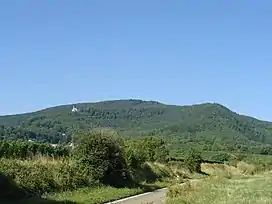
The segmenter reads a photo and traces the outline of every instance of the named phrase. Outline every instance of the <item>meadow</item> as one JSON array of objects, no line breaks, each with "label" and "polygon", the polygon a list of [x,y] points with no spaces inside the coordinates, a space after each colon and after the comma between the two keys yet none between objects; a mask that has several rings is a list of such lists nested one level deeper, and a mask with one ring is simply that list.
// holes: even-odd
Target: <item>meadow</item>
[{"label": "meadow", "polygon": [[[183,185],[174,185],[169,187],[167,204],[239,204],[253,204],[257,203],[264,204],[272,203],[272,173],[269,168],[265,169],[261,166],[254,164],[249,164],[243,161],[239,161],[236,165],[218,164],[202,164],[202,171],[203,171],[210,175],[204,179],[196,180],[188,182]],[[270,157],[263,157],[263,162],[265,162]]]}]

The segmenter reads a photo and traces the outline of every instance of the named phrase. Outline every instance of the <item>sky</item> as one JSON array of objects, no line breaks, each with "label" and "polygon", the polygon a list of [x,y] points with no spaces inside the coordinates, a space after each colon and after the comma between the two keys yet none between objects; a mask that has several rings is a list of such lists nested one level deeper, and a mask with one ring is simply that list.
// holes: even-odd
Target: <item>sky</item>
[{"label": "sky", "polygon": [[0,85],[1,89],[0,106],[0,115],[29,112],[61,104],[132,98],[158,101],[169,104],[186,105],[207,102],[214,102],[222,104],[239,113],[253,116],[265,120],[272,120],[272,96],[270,92],[272,83],[272,37],[272,1],[266,0],[209,0],[205,1],[191,0],[173,0],[169,1],[147,0],[46,0],[42,1],[32,0],[8,0],[0,2]]}]

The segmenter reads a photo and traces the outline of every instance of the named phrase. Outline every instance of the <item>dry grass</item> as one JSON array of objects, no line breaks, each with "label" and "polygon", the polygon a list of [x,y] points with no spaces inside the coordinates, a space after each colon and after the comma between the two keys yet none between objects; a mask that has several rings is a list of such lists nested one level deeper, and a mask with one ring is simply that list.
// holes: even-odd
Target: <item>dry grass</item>
[{"label": "dry grass", "polygon": [[251,164],[248,164],[242,161],[240,162],[238,162],[237,165],[237,170],[238,168],[240,172],[247,175],[253,175],[258,172],[258,170],[256,166]]},{"label": "dry grass", "polygon": [[167,201],[168,204],[184,203],[197,204],[257,204],[265,204],[272,203],[271,196],[272,198],[272,181],[271,174],[264,174],[260,175],[257,175],[246,178],[240,179],[217,179],[215,178],[211,179],[207,179],[200,182],[193,188],[191,188],[189,192],[184,193],[184,192],[175,198]]},{"label": "dry grass", "polygon": [[[203,171],[210,175],[210,177],[222,178],[226,178],[231,179],[231,178],[240,177],[245,175],[245,171],[243,171],[239,168],[232,166],[231,166],[224,164],[202,164],[201,169],[202,167],[202,171]],[[247,166],[244,165],[245,169]]]},{"label": "dry grass", "polygon": [[203,164],[201,168],[212,176],[195,183],[195,185],[187,185],[183,187],[179,187],[175,186],[170,188],[168,196],[167,204],[180,204],[184,203],[197,204],[266,204],[272,204],[272,172],[268,172],[264,173],[256,174],[256,168],[257,169],[254,165],[250,165],[243,162],[239,162],[236,167],[226,165],[218,164]]}]

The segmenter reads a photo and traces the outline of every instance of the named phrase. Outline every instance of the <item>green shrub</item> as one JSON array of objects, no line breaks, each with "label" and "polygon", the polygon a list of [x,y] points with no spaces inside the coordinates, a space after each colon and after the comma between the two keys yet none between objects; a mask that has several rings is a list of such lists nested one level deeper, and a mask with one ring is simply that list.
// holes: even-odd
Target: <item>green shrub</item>
[{"label": "green shrub", "polygon": [[47,143],[34,142],[30,142],[21,140],[0,140],[0,157],[21,159],[25,159],[36,155],[50,156],[57,157],[65,157],[69,156],[69,149],[63,146],[60,146],[54,147]]},{"label": "green shrub", "polygon": [[199,152],[195,151],[194,149],[190,149],[187,154],[184,161],[187,168],[192,172],[201,172],[201,167],[202,159]]},{"label": "green shrub", "polygon": [[231,160],[232,159],[231,155],[227,154],[229,153],[222,152],[220,152],[216,154],[211,157],[212,162],[213,161],[220,162],[226,162]]},{"label": "green shrub", "polygon": [[71,190],[82,187],[91,186],[96,184],[90,177],[82,172],[80,168],[70,161],[69,160],[59,161],[55,164],[52,164],[34,161],[23,161],[8,159],[0,159],[0,170],[4,175],[8,176],[13,179],[20,186],[30,192],[40,193]]},{"label": "green shrub", "polygon": [[32,192],[40,192],[38,193],[50,192],[54,191],[58,189],[58,186],[54,179],[52,168],[51,170],[49,166],[41,165],[43,164],[32,163],[31,165],[27,165],[27,164],[17,160],[0,159],[0,170],[3,174],[12,178],[22,187]]},{"label": "green shrub", "polygon": [[[17,157],[21,159],[27,155],[27,149],[31,149],[34,153],[39,152],[43,154],[52,153],[52,148],[47,145],[38,145],[30,143],[13,143],[3,142],[0,149],[0,153],[6,154],[8,145],[21,145],[20,148],[13,146],[13,150],[8,153],[8,158],[0,158],[0,172],[12,178],[20,186],[30,192],[49,193],[59,191],[67,191],[83,187],[87,187],[98,186],[102,184],[117,186],[129,186],[138,182],[152,182],[165,177],[172,177],[173,173],[167,166],[161,165],[152,165],[145,163],[147,159],[154,161],[164,161],[168,152],[162,140],[148,137],[137,141],[127,142],[125,145],[122,139],[115,132],[111,131],[96,130],[91,132],[80,133],[75,139],[75,148],[71,153],[70,157],[58,157],[58,159],[50,157],[35,156],[28,160],[18,160]],[[61,148],[56,148],[57,155],[64,155],[66,150]]]},{"label": "green shrub", "polygon": [[54,173],[56,183],[60,186],[62,191],[65,191],[74,189],[82,187],[93,186],[97,184],[92,178],[85,174],[84,173],[81,168],[77,166],[72,162],[69,160],[62,162],[58,165],[56,166],[55,175]]},{"label": "green shrub", "polygon": [[146,182],[153,182],[157,180],[158,179],[158,175],[156,175],[156,174],[150,165],[146,163],[144,163],[141,167],[136,170],[138,171],[133,172],[132,177],[133,175],[133,180],[138,183],[145,181]]},{"label": "green shrub", "polygon": [[77,165],[81,168],[85,175],[89,176],[95,181],[106,184],[115,185],[122,185],[127,184],[130,180],[130,175],[129,175],[124,155],[124,145],[122,139],[117,135],[109,131],[96,130],[78,135],[77,144],[76,142],[75,148],[72,153],[74,159]]},{"label": "green shrub", "polygon": [[181,185],[179,184],[174,185],[169,187],[167,193],[167,197],[171,198],[175,198],[182,197],[186,196],[187,193],[193,190],[192,186],[191,186],[190,182],[188,182]]},{"label": "green shrub", "polygon": [[146,160],[145,154],[141,150],[139,147],[138,149],[136,145],[135,147],[135,142],[133,141],[127,141],[125,145],[125,158],[127,166],[132,173],[133,173],[143,165]]}]

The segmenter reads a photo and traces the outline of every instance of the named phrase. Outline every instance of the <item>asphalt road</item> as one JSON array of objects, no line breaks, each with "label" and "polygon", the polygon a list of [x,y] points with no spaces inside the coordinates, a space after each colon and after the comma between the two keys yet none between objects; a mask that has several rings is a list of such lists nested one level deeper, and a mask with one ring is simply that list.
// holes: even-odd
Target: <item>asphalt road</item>
[{"label": "asphalt road", "polygon": [[123,199],[107,203],[105,204],[152,204],[162,204],[165,202],[166,196],[167,188],[161,188],[163,189],[154,190],[156,191],[141,194]]},{"label": "asphalt road", "polygon": [[[156,191],[141,194],[123,199],[110,202],[106,203],[107,204],[162,204],[165,202],[166,198],[167,188],[161,188],[163,189],[154,190]],[[202,179],[193,179],[189,181],[192,184],[197,182],[201,180]],[[183,185],[186,183],[183,183],[179,185]]]}]

